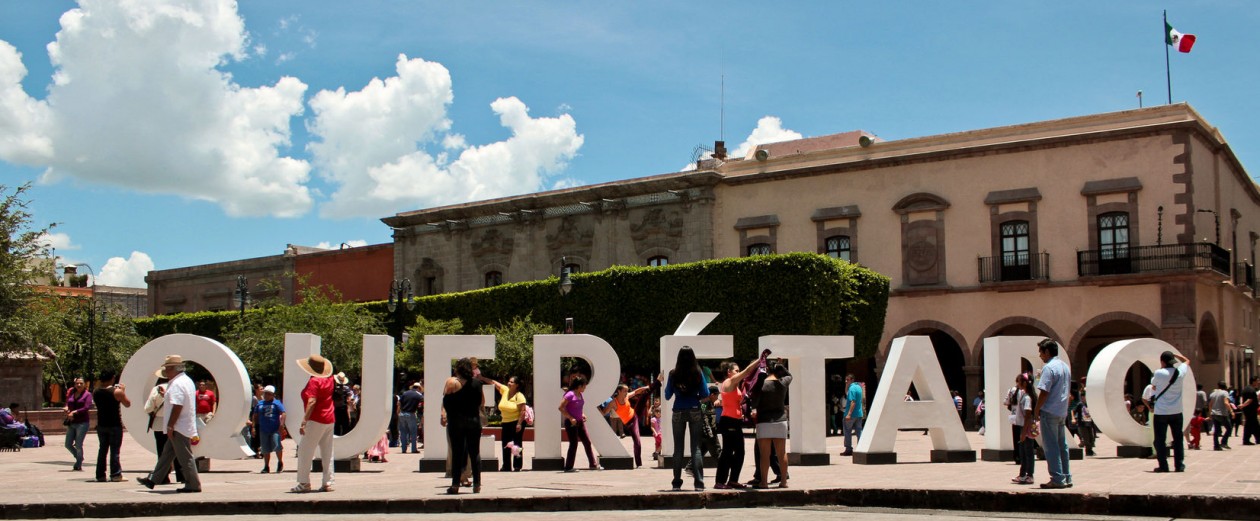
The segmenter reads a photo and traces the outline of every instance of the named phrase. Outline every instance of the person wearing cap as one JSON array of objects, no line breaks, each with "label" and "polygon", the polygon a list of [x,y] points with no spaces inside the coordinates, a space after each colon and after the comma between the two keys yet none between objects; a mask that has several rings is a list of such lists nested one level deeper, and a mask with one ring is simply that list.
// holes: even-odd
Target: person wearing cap
[{"label": "person wearing cap", "polygon": [[154,488],[156,480],[165,481],[169,475],[173,462],[178,461],[183,469],[185,485],[176,492],[197,493],[201,492],[201,484],[192,452],[193,439],[198,435],[196,423],[196,387],[192,380],[184,373],[184,363],[180,355],[167,355],[163,365],[163,377],[170,380],[164,397],[163,412],[166,424],[167,441],[152,472],[147,476],[137,478],[138,482],[150,489]]},{"label": "person wearing cap", "polygon": [[303,436],[299,445],[298,458],[297,484],[291,491],[297,493],[311,492],[310,474],[316,448],[320,451],[323,473],[320,491],[329,492],[333,490],[333,470],[335,458],[333,452],[333,431],[335,421],[333,399],[332,363],[319,355],[312,355],[307,358],[296,360],[297,365],[311,376],[300,395],[304,406],[304,414],[299,433]]},{"label": "person wearing cap", "polygon": [[407,453],[409,449],[413,453],[418,453],[417,447],[418,439],[418,414],[423,402],[422,385],[418,382],[414,382],[407,391],[402,394],[399,401],[399,439],[402,453]]},{"label": "person wearing cap", "polygon": [[1153,388],[1153,410],[1154,442],[1158,465],[1154,472],[1161,473],[1169,471],[1168,460],[1168,445],[1166,441],[1167,431],[1171,428],[1175,471],[1184,473],[1185,467],[1184,461],[1182,392],[1188,368],[1188,358],[1170,351],[1164,351],[1160,357],[1162,367],[1153,374],[1151,381]]},{"label": "person wearing cap", "polygon": [[264,460],[264,466],[260,473],[269,473],[272,453],[276,454],[277,460],[276,473],[284,472],[282,438],[279,427],[284,424],[286,416],[284,407],[282,402],[275,399],[275,386],[268,385],[262,388],[263,397],[255,407],[252,420],[257,427],[261,454]]}]

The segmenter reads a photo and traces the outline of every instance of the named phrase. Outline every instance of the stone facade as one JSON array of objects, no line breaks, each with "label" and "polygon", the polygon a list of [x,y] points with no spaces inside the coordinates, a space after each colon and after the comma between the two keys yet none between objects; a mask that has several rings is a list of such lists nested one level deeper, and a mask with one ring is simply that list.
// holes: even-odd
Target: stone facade
[{"label": "stone facade", "polygon": [[616,265],[641,265],[656,262],[679,263],[712,258],[712,214],[713,186],[719,177],[709,172],[676,174],[643,179],[406,213],[382,220],[395,230],[395,277],[411,279],[418,295],[477,289],[501,283],[542,279],[559,274],[564,265],[575,271],[597,271]]},{"label": "stone facade", "polygon": [[[980,391],[983,338],[995,335],[1044,335],[1062,342],[1079,377],[1102,346],[1121,338],[1156,337],[1168,341],[1192,358],[1198,381],[1211,388],[1218,379],[1237,385],[1256,371],[1253,349],[1260,337],[1254,277],[1256,243],[1260,235],[1260,193],[1219,132],[1187,105],[1179,104],[897,141],[859,140],[865,133],[853,132],[762,147],[747,157],[702,160],[695,171],[404,213],[382,220],[395,228],[395,277],[410,277],[431,294],[485,287],[489,271],[501,273],[505,282],[545,278],[559,273],[562,260],[584,270],[599,270],[615,264],[645,264],[656,254],[675,262],[773,252],[809,251],[837,255],[890,276],[892,291],[877,372],[894,337],[912,333],[932,336],[949,384],[969,401]],[[1150,372],[1134,367],[1131,385],[1139,390]]]}]

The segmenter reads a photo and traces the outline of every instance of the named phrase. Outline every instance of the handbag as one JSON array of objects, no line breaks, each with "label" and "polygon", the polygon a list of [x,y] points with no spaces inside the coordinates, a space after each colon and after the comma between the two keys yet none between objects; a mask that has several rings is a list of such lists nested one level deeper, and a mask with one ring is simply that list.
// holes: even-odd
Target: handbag
[{"label": "handbag", "polygon": [[532,407],[527,404],[524,408],[522,416],[524,421],[526,425],[533,426],[534,424],[534,411]]}]

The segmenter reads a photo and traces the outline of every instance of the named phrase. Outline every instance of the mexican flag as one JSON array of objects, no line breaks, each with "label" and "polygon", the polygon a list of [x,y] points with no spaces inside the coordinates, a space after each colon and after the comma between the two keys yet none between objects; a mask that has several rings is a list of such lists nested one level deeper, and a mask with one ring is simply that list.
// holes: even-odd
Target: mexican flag
[{"label": "mexican flag", "polygon": [[1165,20],[1165,34],[1166,44],[1183,53],[1189,53],[1196,40],[1195,34],[1183,34],[1176,30]]}]

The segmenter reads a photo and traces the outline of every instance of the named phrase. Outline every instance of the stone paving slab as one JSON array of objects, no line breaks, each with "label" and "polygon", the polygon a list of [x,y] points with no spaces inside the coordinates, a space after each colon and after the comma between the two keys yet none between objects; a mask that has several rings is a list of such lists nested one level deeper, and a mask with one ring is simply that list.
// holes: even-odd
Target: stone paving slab
[{"label": "stone paving slab", "polygon": [[[790,467],[790,489],[762,491],[713,491],[713,468],[706,469],[708,492],[691,492],[688,478],[683,492],[670,492],[671,470],[656,468],[572,472],[528,471],[533,444],[526,444],[526,472],[483,474],[483,493],[474,495],[467,489],[455,498],[444,493],[449,482],[438,474],[417,472],[419,455],[390,453],[387,463],[362,463],[363,472],[338,474],[334,493],[289,494],[295,482],[296,461],[291,441],[287,441],[285,472],[259,475],[261,460],[213,461],[212,472],[202,474],[203,494],[176,494],[173,486],[149,491],[133,480],[149,471],[156,457],[125,439],[122,459],[127,483],[96,483],[93,478],[97,441],[91,433],[85,445],[89,455],[84,473],[71,471],[71,460],[59,436],[49,438],[50,446],[0,454],[0,519],[195,515],[338,513],[359,514],[720,508],[819,505],[1025,512],[1038,511],[1103,515],[1150,515],[1215,519],[1260,519],[1260,446],[1239,446],[1230,451],[1188,451],[1186,473],[1154,474],[1154,460],[1115,458],[1115,444],[1100,439],[1097,457],[1072,462],[1075,488],[1051,491],[1009,483],[1018,471],[1011,462],[930,463],[930,441],[918,432],[898,433],[899,463],[892,465],[857,465],[837,455],[842,449],[842,438],[827,439],[832,465]],[[752,475],[751,438],[741,480],[747,481]],[[1038,482],[1047,480],[1046,464],[1037,461]],[[981,450],[984,438],[969,432],[973,448]],[[645,454],[652,453],[651,437],[647,437]],[[578,468],[585,467],[585,457],[578,455]]]}]

